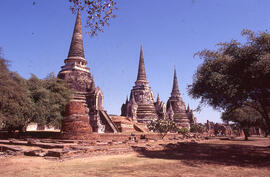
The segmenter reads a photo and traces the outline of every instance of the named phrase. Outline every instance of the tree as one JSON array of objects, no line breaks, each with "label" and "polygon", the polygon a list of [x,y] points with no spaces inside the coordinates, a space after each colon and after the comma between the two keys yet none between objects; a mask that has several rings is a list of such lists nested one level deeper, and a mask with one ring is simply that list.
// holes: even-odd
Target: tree
[{"label": "tree", "polygon": [[48,125],[59,126],[61,125],[61,121],[63,118],[65,107],[69,100],[71,95],[71,91],[68,89],[67,84],[65,81],[55,77],[54,74],[50,74],[48,77],[43,80],[39,79],[34,75],[28,80],[28,88],[30,92],[32,102],[34,103],[34,107],[33,116],[31,120],[42,125]]},{"label": "tree", "polygon": [[189,85],[189,94],[196,99],[200,99],[201,104],[209,104],[215,109],[227,111],[246,106],[250,106],[260,113],[269,130],[270,127],[270,119],[269,115],[270,109],[270,34],[265,32],[255,33],[249,30],[243,30],[242,35],[246,37],[247,40],[243,45],[235,40],[228,42],[218,44],[219,48],[216,50],[204,50],[195,54],[204,60],[195,73],[192,85]]},{"label": "tree", "polygon": [[33,75],[28,81],[18,75],[17,73],[9,71],[8,66],[8,61],[0,57],[0,127],[12,131],[16,130],[23,131],[29,122],[34,122],[38,123],[42,125],[53,125],[60,126],[61,122],[63,118],[63,113],[65,106],[69,100],[71,95],[71,91],[69,90],[65,81],[55,77],[52,73],[46,78],[42,80]]},{"label": "tree", "polygon": [[71,7],[71,11],[72,9],[73,13],[77,12],[78,7],[79,8],[86,11],[87,15],[86,26],[90,29],[87,33],[91,36],[96,36],[98,31],[99,32],[104,32],[103,28],[104,28],[105,25],[109,25],[110,20],[111,18],[115,18],[116,16],[114,13],[115,9],[116,11],[117,9],[115,0],[70,0],[68,1],[72,3]]},{"label": "tree", "polygon": [[231,121],[236,123],[240,126],[239,127],[243,129],[245,137],[245,140],[248,140],[249,134],[249,129],[254,126],[260,126],[263,121],[261,116],[260,113],[253,108],[248,106],[246,106],[244,107],[239,108],[232,110],[228,110],[223,113],[221,118],[222,118],[223,121]]},{"label": "tree", "polygon": [[26,81],[17,74],[8,70],[8,61],[0,57],[0,114],[0,121],[1,125],[10,131],[17,130],[15,129],[22,131],[26,124],[27,120],[31,117],[32,111],[32,103],[29,97],[26,87]]},{"label": "tree", "polygon": [[160,134],[163,140],[163,138],[168,134],[166,133],[172,132],[176,132],[178,131],[178,127],[177,126],[172,120],[168,119],[159,119],[152,121],[148,126],[149,130],[153,130],[152,131],[160,133]]},{"label": "tree", "polygon": [[166,133],[173,132],[177,132],[179,134],[183,134],[185,137],[188,133],[190,131],[186,128],[179,128],[175,123],[175,122],[169,119],[159,119],[152,121],[148,126],[149,130],[160,133],[162,139],[168,134]]}]

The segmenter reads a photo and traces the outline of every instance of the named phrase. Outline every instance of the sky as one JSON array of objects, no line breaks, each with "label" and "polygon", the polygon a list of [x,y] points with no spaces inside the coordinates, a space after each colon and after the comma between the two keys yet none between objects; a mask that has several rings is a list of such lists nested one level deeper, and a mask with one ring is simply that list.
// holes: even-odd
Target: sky
[{"label": "sky", "polygon": [[[269,0],[159,0],[116,0],[118,9],[116,13],[117,18],[111,20],[110,26],[106,27],[104,32],[92,38],[86,34],[86,14],[82,12],[83,35],[84,41],[85,56],[96,84],[104,93],[104,107],[109,114],[120,114],[121,105],[129,94],[136,80],[139,60],[140,44],[143,48],[147,78],[155,96],[159,93],[161,100],[167,102],[171,92],[174,66],[176,66],[180,92],[185,103],[194,109],[199,105],[199,100],[192,99],[187,92],[187,86],[192,83],[194,74],[203,60],[193,56],[195,53],[204,49],[217,49],[216,44],[234,39],[244,43],[245,39],[241,36],[242,29],[249,29],[256,32],[269,30],[270,25]],[[51,72],[58,73],[67,57],[76,17],[71,13],[69,0],[0,0],[0,43],[4,57],[11,61],[11,70],[17,72],[26,79],[30,77],[32,73],[40,78],[44,78]],[[199,122],[203,123],[209,120],[216,122],[221,122],[220,117],[221,113],[206,105],[200,112],[194,112]]]}]

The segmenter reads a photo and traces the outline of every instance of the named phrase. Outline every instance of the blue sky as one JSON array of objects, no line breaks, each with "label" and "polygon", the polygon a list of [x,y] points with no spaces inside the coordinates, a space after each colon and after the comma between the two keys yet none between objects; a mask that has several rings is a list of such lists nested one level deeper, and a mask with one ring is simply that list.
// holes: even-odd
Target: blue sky
[{"label": "blue sky", "polygon": [[[270,15],[269,11],[270,1],[266,0],[169,0],[116,0],[118,4],[117,18],[113,19],[110,26],[105,28],[105,32],[93,38],[86,35],[86,29],[83,27],[85,55],[96,84],[101,88],[104,94],[104,107],[110,114],[120,114],[121,106],[136,80],[140,45],[143,45],[144,54],[147,76],[155,96],[159,93],[162,100],[166,102],[172,89],[173,69],[176,64],[180,90],[185,103],[194,109],[198,106],[200,100],[193,100],[187,93],[187,85],[192,83],[192,77],[201,61],[198,57],[193,57],[194,53],[203,49],[215,49],[218,42],[230,41],[231,39],[244,40],[240,34],[244,28],[256,31],[265,31],[270,29]],[[12,62],[11,70],[15,71],[27,79],[32,72],[40,78],[44,78],[48,73],[53,72],[57,74],[67,57],[75,20],[75,16],[70,12],[68,0],[35,0],[36,4],[32,5],[34,0],[2,0],[0,4],[0,44],[4,53],[4,57]],[[208,119],[220,123],[220,113],[205,106],[200,113],[195,113],[199,122],[204,122]],[[86,14],[82,13],[82,22],[84,26]]]}]

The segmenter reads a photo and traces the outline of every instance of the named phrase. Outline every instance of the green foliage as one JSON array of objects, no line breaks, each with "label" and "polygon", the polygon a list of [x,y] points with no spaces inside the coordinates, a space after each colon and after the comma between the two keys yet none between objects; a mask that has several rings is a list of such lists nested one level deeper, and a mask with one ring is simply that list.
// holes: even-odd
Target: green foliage
[{"label": "green foliage", "polygon": [[29,122],[33,121],[43,125],[55,125],[59,126],[63,117],[63,112],[66,104],[70,98],[71,93],[68,88],[66,83],[64,81],[54,77],[53,75],[48,76],[46,79],[42,80],[33,75],[28,81],[22,78],[16,73],[9,71],[8,66],[8,61],[0,57],[0,123],[0,127],[7,129],[11,131],[16,130],[22,131]]},{"label": "green foliage", "polygon": [[66,83],[62,80],[57,78],[52,74],[47,77],[47,78],[43,80],[39,79],[34,75],[28,80],[28,88],[30,92],[32,102],[34,103],[34,109],[32,121],[36,122],[42,125],[53,125],[60,126],[61,121],[63,117],[63,112],[68,101],[69,101],[71,93],[67,87]]},{"label": "green foliage", "polygon": [[190,131],[189,130],[189,129],[182,127],[183,128],[178,128],[177,131],[178,134],[183,134],[181,135],[187,136]]},{"label": "green foliage", "polygon": [[70,0],[68,1],[72,3],[71,8],[72,12],[73,10],[73,14],[79,8],[86,11],[87,15],[87,25],[86,25],[89,29],[88,34],[91,36],[96,36],[98,31],[99,32],[103,32],[105,31],[103,29],[105,25],[109,25],[109,22],[111,18],[115,18],[116,16],[114,13],[115,10],[117,10],[116,4],[115,0]]},{"label": "green foliage", "polygon": [[270,105],[270,34],[263,32],[256,34],[254,32],[247,30],[243,30],[242,35],[247,37],[247,43],[242,44],[234,40],[230,42],[220,43],[218,50],[204,50],[195,54],[204,59],[203,64],[198,69],[194,76],[193,84],[189,86],[189,93],[193,98],[200,99],[202,104],[208,104],[216,109],[231,110],[245,106],[251,106],[259,112],[270,129],[269,107]]},{"label": "green foliage", "polygon": [[8,69],[8,61],[2,58],[0,58],[0,112],[0,123],[6,128],[10,130],[16,129],[21,130],[22,130],[31,115],[32,106],[26,87],[26,81],[22,78],[16,73],[10,72]]},{"label": "green foliage", "polygon": [[222,118],[223,121],[231,121],[238,124],[238,126],[244,130],[245,138],[247,141],[249,134],[248,136],[249,128],[255,126],[260,127],[263,129],[265,128],[261,125],[265,122],[264,121],[260,113],[253,108],[248,106],[244,106],[246,107],[243,107],[231,110],[228,110],[223,113],[221,118]]},{"label": "green foliage", "polygon": [[172,132],[176,132],[178,131],[178,127],[177,126],[172,120],[166,119],[160,119],[153,121],[149,124],[148,125],[149,130],[153,130],[152,131],[160,133],[162,137],[163,138],[167,133]]},{"label": "green foliage", "polygon": [[169,119],[160,119],[153,121],[149,124],[148,125],[149,130],[160,133],[163,139],[165,137],[167,133],[171,132],[176,132],[185,136],[189,133],[189,129],[185,128],[179,128],[175,123],[175,122]]},{"label": "green foliage", "polygon": [[196,123],[198,124],[192,124],[190,128],[190,132],[197,133],[202,133],[206,131],[206,127],[201,123]]},{"label": "green foliage", "polygon": [[262,117],[261,117],[260,113],[253,108],[251,107],[246,106],[244,107],[239,108],[232,110],[228,110],[223,113],[221,118],[222,118],[223,121],[231,121],[239,124],[241,128],[249,128],[253,126],[258,126],[261,121]]}]

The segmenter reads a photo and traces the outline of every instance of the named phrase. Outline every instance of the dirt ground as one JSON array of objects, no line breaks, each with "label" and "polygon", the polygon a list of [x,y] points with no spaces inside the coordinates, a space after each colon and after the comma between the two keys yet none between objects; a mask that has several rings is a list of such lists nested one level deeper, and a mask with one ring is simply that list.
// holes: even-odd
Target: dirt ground
[{"label": "dirt ground", "polygon": [[246,176],[266,177],[270,176],[270,138],[253,137],[248,141],[242,141],[241,139],[229,140],[210,140],[197,143],[191,142],[180,142],[173,144],[166,144],[163,150],[154,150],[143,148],[136,153],[132,153],[117,155],[102,155],[89,157],[84,157],[67,160],[49,160],[39,157],[30,157],[24,156],[6,157],[0,158],[0,177],[17,177],[21,176],[26,177],[30,176],[51,177],[55,176],[60,177],[101,176],[113,176],[117,177],[136,176],[192,176],[213,177],[220,176],[237,177]]}]

